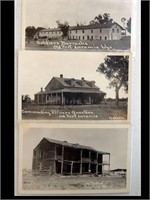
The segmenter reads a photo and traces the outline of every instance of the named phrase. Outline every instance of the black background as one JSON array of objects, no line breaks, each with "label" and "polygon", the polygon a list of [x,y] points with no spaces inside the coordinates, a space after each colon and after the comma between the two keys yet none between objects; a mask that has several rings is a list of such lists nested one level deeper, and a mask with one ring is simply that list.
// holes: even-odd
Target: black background
[{"label": "black background", "polygon": [[[55,197],[45,196],[41,197],[39,196],[33,197],[25,196],[27,197],[18,196],[14,196],[14,141],[14,78],[14,41],[14,1],[1,1],[1,31],[0,29],[1,37],[0,45],[1,47],[1,97],[1,136],[1,193],[1,199],[46,199],[55,198],[60,199],[60,197]],[[141,196],[113,196],[109,197],[105,196],[95,197],[61,197],[65,199],[81,198],[100,199],[149,199],[149,111],[149,74],[149,12],[149,1],[142,1],[141,12],[141,35],[142,33],[141,42],[141,51],[142,57],[141,62],[141,78],[142,90],[141,95],[142,99],[141,103],[142,111],[141,122],[142,120],[141,139],[142,150],[141,157],[141,172],[142,176],[141,179],[142,183],[141,190]]]}]

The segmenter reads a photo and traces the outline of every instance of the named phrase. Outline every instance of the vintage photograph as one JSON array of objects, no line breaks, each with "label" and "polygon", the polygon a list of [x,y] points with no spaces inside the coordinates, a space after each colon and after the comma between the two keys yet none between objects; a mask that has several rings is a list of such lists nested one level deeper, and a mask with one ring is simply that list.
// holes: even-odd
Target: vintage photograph
[{"label": "vintage photograph", "polygon": [[91,53],[85,54],[82,52],[76,54],[75,56],[73,52],[64,53],[66,52],[30,52],[29,51],[25,52],[21,51],[19,55],[18,87],[19,107],[19,119],[28,120],[103,120],[129,120],[129,103],[128,99],[129,95],[128,89],[129,77],[129,54],[107,54]]},{"label": "vintage photograph", "polygon": [[58,50],[89,51],[98,51],[102,52],[107,51],[130,51],[131,43],[131,32],[132,0],[106,0],[108,1],[100,0],[75,0],[44,0],[44,4],[42,0],[23,0],[23,8],[24,16],[23,20],[24,28],[24,44],[26,49],[29,50],[35,49],[38,50]]},{"label": "vintage photograph", "polygon": [[20,141],[20,156],[19,160],[20,166],[19,184],[20,192],[33,194],[37,192],[43,194],[46,192],[52,192],[56,194],[60,192],[69,193],[86,191],[87,192],[116,192],[116,193],[128,191],[129,181],[129,171],[130,169],[128,153],[128,128],[54,128],[47,128],[25,127],[20,135],[21,140]]}]

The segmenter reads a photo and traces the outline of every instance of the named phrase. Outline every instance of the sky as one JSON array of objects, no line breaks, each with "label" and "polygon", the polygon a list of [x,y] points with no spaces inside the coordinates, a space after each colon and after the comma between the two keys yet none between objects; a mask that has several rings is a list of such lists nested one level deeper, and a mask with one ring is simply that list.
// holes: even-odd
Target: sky
[{"label": "sky", "polygon": [[[22,51],[19,53],[18,76],[18,94],[19,96],[28,94],[33,100],[34,94],[40,91],[43,86],[43,90],[52,78],[54,76],[59,77],[62,73],[64,78],[70,78],[81,79],[83,76],[85,80],[93,81],[97,82],[95,83],[100,89],[100,90],[107,93],[106,98],[115,98],[115,88],[108,89],[109,81],[105,78],[103,74],[96,72],[97,67],[103,62],[104,62],[104,58],[109,54],[107,53],[91,52],[65,52],[43,51]],[[124,98],[128,96],[121,87],[120,92],[120,98]]]},{"label": "sky", "polygon": [[127,168],[127,150],[128,136],[127,132],[129,130],[125,128],[123,129],[117,129],[113,128],[109,129],[103,128],[105,129],[90,128],[86,129],[86,128],[36,128],[27,128],[24,130],[23,137],[23,168],[30,169],[32,168],[32,160],[33,150],[43,138],[44,137],[63,141],[67,141],[71,143],[77,143],[95,148],[97,150],[101,151],[108,152],[111,154],[110,159],[110,169],[123,168]]},{"label": "sky", "polygon": [[98,15],[100,14],[109,13],[113,19],[115,21],[122,25],[121,18],[124,17],[128,20],[131,16],[131,7],[132,9],[131,3],[134,0],[24,0],[25,5],[24,9],[25,17],[25,27],[28,26],[33,26],[37,27],[39,26],[47,28],[49,27],[52,28],[56,27],[56,20],[60,20],[61,22],[68,21],[70,26],[72,26],[76,25],[76,22],[80,23],[87,24],[92,20]]}]

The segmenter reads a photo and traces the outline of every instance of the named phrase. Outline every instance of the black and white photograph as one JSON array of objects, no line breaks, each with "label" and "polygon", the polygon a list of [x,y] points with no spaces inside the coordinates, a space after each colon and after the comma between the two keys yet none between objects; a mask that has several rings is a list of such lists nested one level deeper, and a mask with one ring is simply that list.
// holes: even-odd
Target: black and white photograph
[{"label": "black and white photograph", "polygon": [[82,52],[78,52],[75,56],[73,52],[37,52],[22,51],[19,55],[18,93],[19,119],[28,120],[104,120],[111,120],[124,121],[129,119],[130,109],[129,100],[129,75],[129,54],[109,54],[89,53],[85,54]]},{"label": "black and white photograph", "polygon": [[64,193],[93,192],[107,192],[105,193],[114,192],[118,193],[121,192],[128,192],[129,180],[130,162],[128,136],[128,128],[62,128],[24,127],[20,137],[20,156],[19,160],[20,166],[19,170],[20,172],[19,182],[20,192],[27,194],[40,194],[49,193],[58,194],[62,192]]},{"label": "black and white photograph", "polygon": [[23,20],[24,28],[23,35],[24,33],[24,45],[26,50],[54,50],[58,51],[62,50],[71,51],[100,51],[98,52],[130,51],[131,47],[131,28],[132,12],[133,0],[93,0],[54,0],[44,0],[44,4],[42,0],[23,0],[23,8],[24,16]]}]

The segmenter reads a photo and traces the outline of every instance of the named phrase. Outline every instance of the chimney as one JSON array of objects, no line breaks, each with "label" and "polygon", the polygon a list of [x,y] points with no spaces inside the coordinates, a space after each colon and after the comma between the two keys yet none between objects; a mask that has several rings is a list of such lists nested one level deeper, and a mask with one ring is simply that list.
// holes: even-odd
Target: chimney
[{"label": "chimney", "polygon": [[41,92],[43,92],[43,88],[41,86]]},{"label": "chimney", "polygon": [[60,74],[60,78],[63,78],[63,74]]},{"label": "chimney", "polygon": [[84,80],[84,77],[82,77],[81,80]]},{"label": "chimney", "polygon": [[95,81],[92,81],[92,87],[96,86],[95,85]]}]

